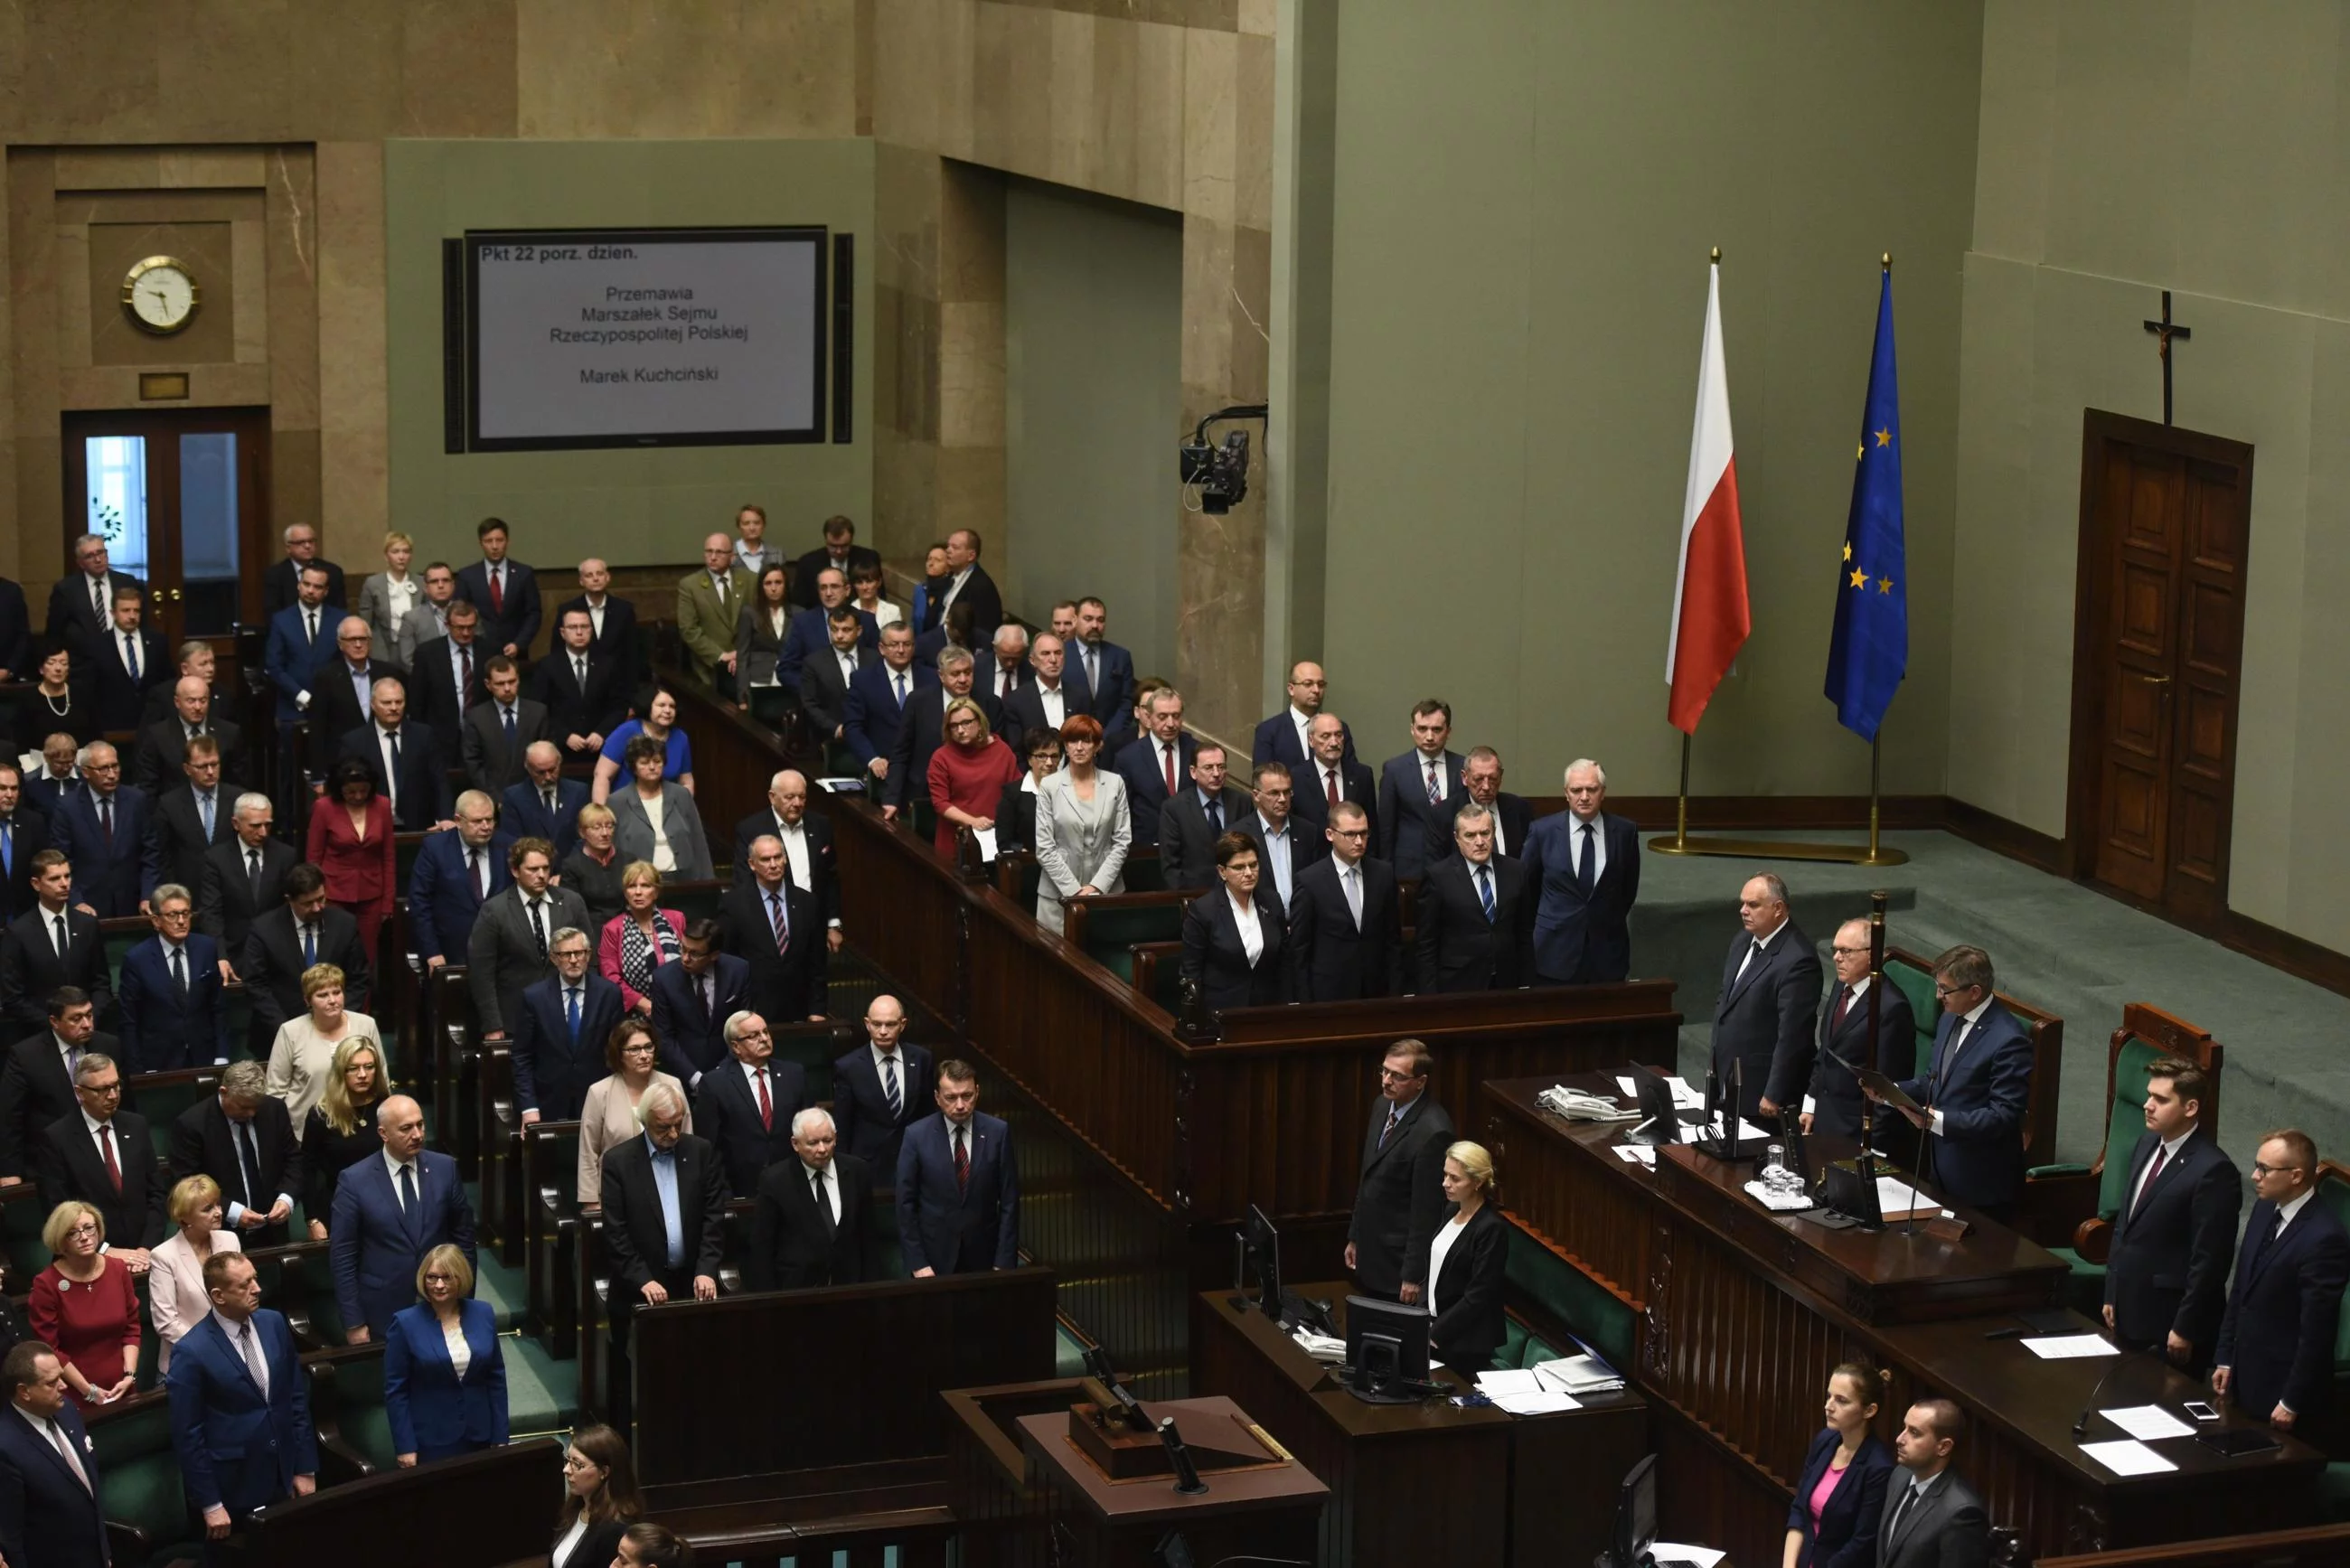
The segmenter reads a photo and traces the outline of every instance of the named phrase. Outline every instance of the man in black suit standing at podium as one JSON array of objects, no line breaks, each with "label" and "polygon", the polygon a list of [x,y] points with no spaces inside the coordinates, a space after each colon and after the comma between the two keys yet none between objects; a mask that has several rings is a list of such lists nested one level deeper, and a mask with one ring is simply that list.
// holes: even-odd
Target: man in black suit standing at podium
[{"label": "man in black suit standing at podium", "polygon": [[1794,1103],[1810,1071],[1814,1013],[1821,990],[1821,970],[1810,940],[1792,919],[1786,886],[1775,874],[1760,874],[1744,883],[1740,898],[1741,937],[1731,943],[1712,1026],[1711,1067],[1726,1096],[1735,1076],[1743,1076],[1736,1108],[1742,1116],[1775,1116],[1781,1106]]},{"label": "man in black suit standing at podium", "polygon": [[1376,1103],[1363,1146],[1360,1178],[1344,1260],[1362,1293],[1411,1305],[1424,1299],[1430,1245],[1446,1210],[1441,1182],[1445,1152],[1456,1137],[1448,1115],[1427,1093],[1433,1057],[1423,1042],[1406,1038],[1387,1048],[1380,1069],[1381,1097]]}]

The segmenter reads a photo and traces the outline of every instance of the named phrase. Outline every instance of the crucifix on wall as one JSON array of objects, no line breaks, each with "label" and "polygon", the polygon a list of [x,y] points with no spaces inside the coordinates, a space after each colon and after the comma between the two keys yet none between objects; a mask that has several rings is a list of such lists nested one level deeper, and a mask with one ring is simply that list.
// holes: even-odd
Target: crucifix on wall
[{"label": "crucifix on wall", "polygon": [[2160,294],[2161,316],[2159,320],[2147,320],[2143,323],[2144,329],[2156,337],[2162,374],[2162,424],[2167,427],[2173,425],[2173,386],[2171,344],[2174,339],[2184,341],[2191,338],[2191,329],[2173,323],[2171,317],[2171,292],[2166,288]]}]

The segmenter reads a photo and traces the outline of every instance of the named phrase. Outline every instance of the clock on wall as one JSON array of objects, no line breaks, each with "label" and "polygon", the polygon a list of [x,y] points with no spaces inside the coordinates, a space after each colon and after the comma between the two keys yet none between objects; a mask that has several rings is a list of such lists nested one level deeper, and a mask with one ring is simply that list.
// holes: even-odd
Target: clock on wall
[{"label": "clock on wall", "polygon": [[171,255],[153,255],[138,262],[127,273],[121,287],[121,304],[136,326],[151,333],[165,336],[187,327],[200,304],[200,290],[187,264]]}]

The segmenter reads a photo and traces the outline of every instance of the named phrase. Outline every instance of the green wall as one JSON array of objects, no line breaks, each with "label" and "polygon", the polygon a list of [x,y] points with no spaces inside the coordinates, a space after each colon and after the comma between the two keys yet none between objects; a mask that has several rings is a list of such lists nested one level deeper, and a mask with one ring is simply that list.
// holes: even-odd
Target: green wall
[{"label": "green wall", "polygon": [[[417,539],[420,557],[471,558],[475,522],[494,513],[514,525],[515,556],[549,570],[568,592],[570,565],[597,554],[617,565],[692,562],[706,533],[729,526],[737,506],[751,500],[767,507],[773,537],[794,554],[819,544],[821,519],[843,512],[871,531],[873,150],[869,140],[537,142],[487,140],[390,140],[386,147],[391,517]],[[858,235],[853,443],[449,455],[442,452],[441,241],[473,227],[821,224]],[[344,559],[375,566],[371,545],[344,547]]]},{"label": "green wall", "polygon": [[1404,749],[1411,701],[1433,693],[1453,701],[1459,740],[1496,744],[1519,791],[1555,794],[1566,761],[1597,755],[1618,793],[1671,794],[1680,739],[1665,722],[1665,661],[1710,246],[1721,246],[1728,365],[1756,632],[1699,732],[1692,787],[1703,794],[1865,792],[1868,749],[1837,725],[1821,688],[1883,250],[1895,254],[1906,456],[1912,647],[1910,676],[1884,729],[1887,789],[1939,792],[1944,772],[1960,262],[1971,227],[1981,20],[1977,5],[1565,4],[1559,0],[1351,1],[1338,8],[1324,633],[1333,701],[1374,760]]},{"label": "green wall", "polygon": [[1176,531],[1164,523],[1176,482],[1176,444],[1180,428],[1182,227],[1178,214],[1015,180],[1005,192],[1005,285],[1006,508],[1016,525],[1000,572],[1006,602],[1040,622],[1054,601],[1098,594],[1110,607],[1112,639],[1133,651],[1138,674],[1173,674],[1177,570]]},{"label": "green wall", "polygon": [[2176,348],[2175,423],[2255,445],[2230,899],[2234,909],[2337,950],[2350,949],[2350,833],[2340,802],[2349,752],[2350,455],[2340,441],[2350,410],[2350,165],[2341,127],[2350,105],[2350,54],[2342,6],[1991,0],[1986,14],[1976,224],[1965,271],[1957,594],[1995,612],[1960,618],[1951,651],[1976,694],[1951,711],[1950,793],[2054,836],[2064,832],[2083,408],[2160,419],[2160,373],[2143,320],[2158,315],[2162,287],[2194,337]]}]

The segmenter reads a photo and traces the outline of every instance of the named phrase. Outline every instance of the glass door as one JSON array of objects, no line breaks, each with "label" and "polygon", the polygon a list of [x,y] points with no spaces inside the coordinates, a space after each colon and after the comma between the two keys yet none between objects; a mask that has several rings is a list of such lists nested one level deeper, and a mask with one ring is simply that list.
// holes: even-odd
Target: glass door
[{"label": "glass door", "polygon": [[93,413],[68,415],[65,432],[67,558],[70,559],[73,539],[88,532],[106,538],[111,568],[149,584],[147,622],[169,646],[191,639],[230,640],[238,623],[257,620],[262,610],[261,576],[270,557],[266,498],[267,410],[230,409]]}]

